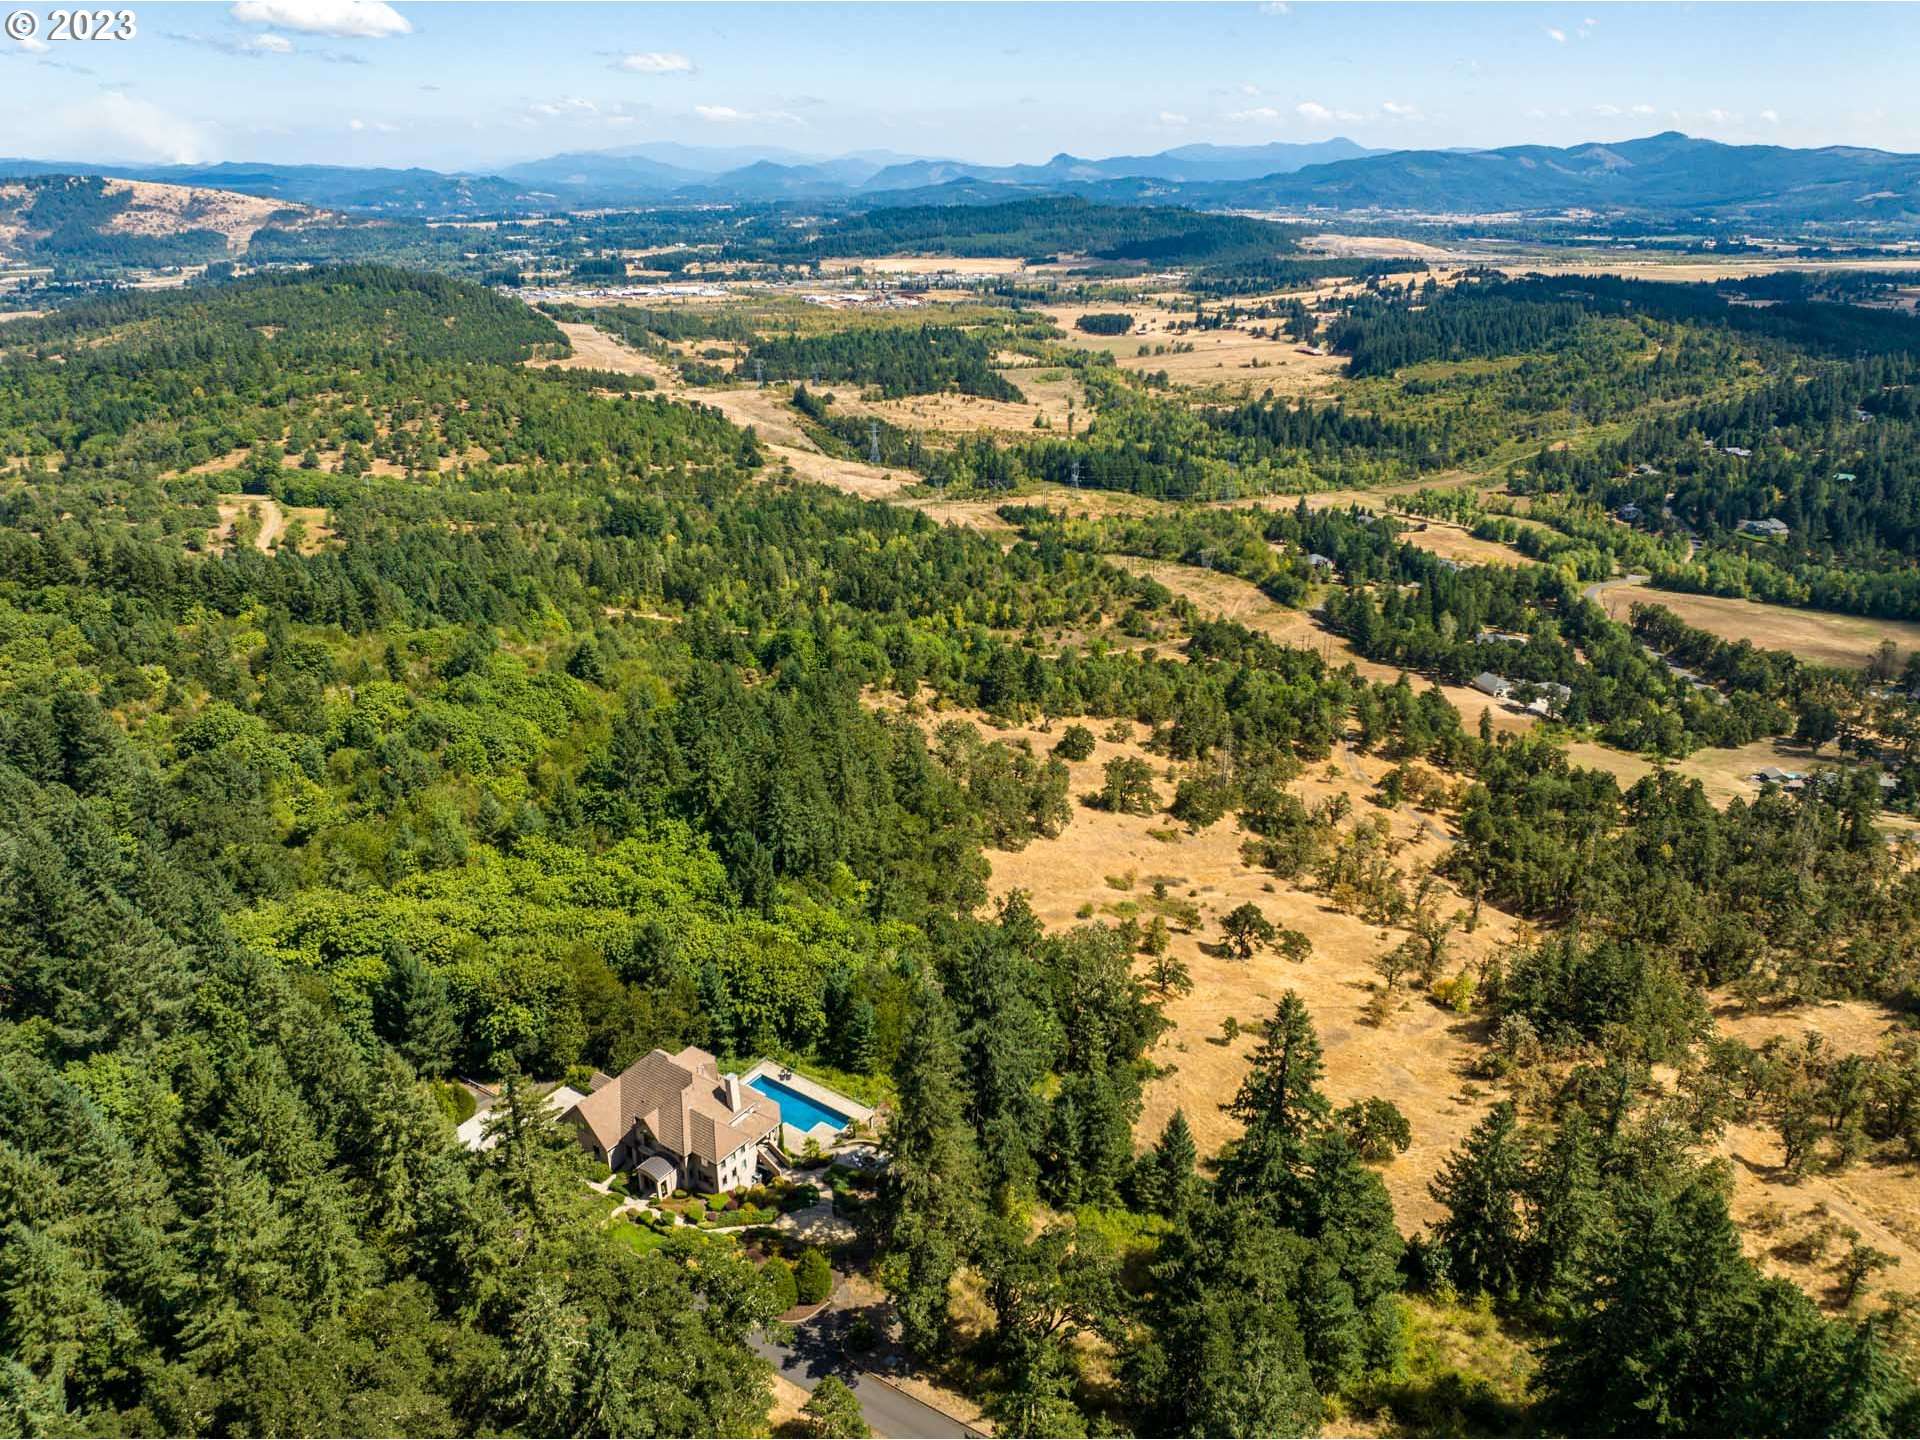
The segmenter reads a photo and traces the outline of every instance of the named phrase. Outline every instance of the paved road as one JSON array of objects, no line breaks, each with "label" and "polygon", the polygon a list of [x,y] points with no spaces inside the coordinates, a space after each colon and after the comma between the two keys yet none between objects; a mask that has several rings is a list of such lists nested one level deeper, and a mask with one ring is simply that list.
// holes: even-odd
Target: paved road
[{"label": "paved road", "polygon": [[785,1378],[810,1392],[826,1375],[837,1375],[851,1387],[874,1434],[892,1440],[970,1440],[981,1433],[846,1362],[839,1335],[853,1318],[848,1312],[828,1310],[812,1321],[794,1327],[793,1343],[781,1345],[759,1335],[750,1342]]}]

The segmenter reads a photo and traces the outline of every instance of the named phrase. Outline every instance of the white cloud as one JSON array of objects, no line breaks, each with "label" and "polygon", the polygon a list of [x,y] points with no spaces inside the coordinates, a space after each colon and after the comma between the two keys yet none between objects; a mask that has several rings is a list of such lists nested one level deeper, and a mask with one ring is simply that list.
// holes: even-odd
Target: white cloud
[{"label": "white cloud", "polygon": [[1545,31],[1546,35],[1555,42],[1561,44],[1566,43],[1567,37],[1565,31],[1554,27],[1548,27]]},{"label": "white cloud", "polygon": [[1769,124],[1777,124],[1780,118],[1778,112],[1770,107],[1759,112],[1759,119]]},{"label": "white cloud", "polygon": [[693,107],[696,116],[711,123],[723,124],[758,123],[786,125],[801,125],[805,123],[797,116],[787,111],[744,111],[732,106],[698,104]]},{"label": "white cloud", "polygon": [[1605,117],[1614,117],[1622,114],[1620,107],[1610,104],[1603,104],[1592,106],[1594,115]]},{"label": "white cloud", "polygon": [[1290,13],[1290,6],[1286,0],[1268,0],[1260,7],[1263,13],[1271,15],[1286,15]]},{"label": "white cloud", "polygon": [[124,92],[110,91],[54,114],[54,129],[78,152],[99,153],[171,163],[198,163],[209,159],[213,148],[205,130],[198,124]]},{"label": "white cloud", "polygon": [[412,24],[384,0],[236,0],[230,12],[234,19],[246,24],[269,25],[299,32],[350,38],[385,38],[412,33]]},{"label": "white cloud", "polygon": [[632,73],[654,75],[694,73],[696,67],[688,57],[681,53],[653,51],[629,53],[616,61],[615,68]]},{"label": "white cloud", "polygon": [[37,54],[48,52],[51,48],[48,42],[36,36],[29,36],[22,39],[13,39],[11,43],[20,50]]},{"label": "white cloud", "polygon": [[1355,121],[1365,118],[1358,113],[1342,109],[1333,109],[1314,101],[1305,101],[1295,106],[1295,113],[1313,124],[1323,124],[1338,121]]},{"label": "white cloud", "polygon": [[273,54],[292,54],[295,48],[292,42],[284,36],[268,33],[253,38],[249,43],[251,49]]},{"label": "white cloud", "polygon": [[1228,120],[1237,123],[1257,121],[1265,122],[1276,121],[1281,118],[1281,112],[1273,107],[1256,107],[1249,109],[1231,113],[1227,116]]},{"label": "white cloud", "polygon": [[1238,88],[1240,93],[1245,96],[1252,97],[1256,97],[1261,93],[1259,87],[1249,82],[1243,82]]},{"label": "white cloud", "polygon": [[1739,117],[1721,108],[1714,108],[1706,112],[1706,118],[1716,124],[1725,124],[1731,121],[1737,121]]},{"label": "white cloud", "polygon": [[1409,103],[1402,103],[1389,100],[1382,102],[1381,108],[1388,116],[1400,119],[1416,119],[1421,118],[1418,107]]},{"label": "white cloud", "polygon": [[600,109],[593,101],[578,97],[567,97],[560,100],[530,104],[528,108],[531,114],[546,118],[559,118],[569,116],[597,115]]},{"label": "white cloud", "polygon": [[358,118],[351,118],[348,123],[348,128],[353,131],[363,131],[366,127],[364,121]]},{"label": "white cloud", "polygon": [[1640,117],[1650,117],[1657,113],[1655,107],[1649,104],[1642,103],[1631,106],[1631,114]]},{"label": "white cloud", "polygon": [[1163,110],[1159,112],[1157,119],[1160,125],[1174,127],[1189,125],[1189,117],[1180,113]]}]

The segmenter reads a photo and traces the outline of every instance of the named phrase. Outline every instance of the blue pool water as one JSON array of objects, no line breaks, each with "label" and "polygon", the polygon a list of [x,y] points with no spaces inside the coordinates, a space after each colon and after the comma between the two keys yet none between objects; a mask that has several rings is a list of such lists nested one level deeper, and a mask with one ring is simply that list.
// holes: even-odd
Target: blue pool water
[{"label": "blue pool water", "polygon": [[820,1103],[775,1079],[764,1075],[749,1080],[748,1085],[779,1104],[783,1123],[792,1125],[803,1132],[809,1131],[817,1124],[824,1123],[837,1132],[845,1128],[849,1122],[849,1117]]}]

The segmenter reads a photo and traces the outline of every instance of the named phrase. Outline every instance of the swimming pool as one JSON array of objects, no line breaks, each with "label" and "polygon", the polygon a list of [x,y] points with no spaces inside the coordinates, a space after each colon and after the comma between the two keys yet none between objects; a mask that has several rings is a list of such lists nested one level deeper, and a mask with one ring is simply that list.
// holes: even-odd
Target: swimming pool
[{"label": "swimming pool", "polygon": [[783,1123],[806,1133],[823,1122],[837,1133],[849,1124],[849,1117],[813,1099],[769,1076],[761,1075],[748,1080],[748,1085],[779,1104]]}]

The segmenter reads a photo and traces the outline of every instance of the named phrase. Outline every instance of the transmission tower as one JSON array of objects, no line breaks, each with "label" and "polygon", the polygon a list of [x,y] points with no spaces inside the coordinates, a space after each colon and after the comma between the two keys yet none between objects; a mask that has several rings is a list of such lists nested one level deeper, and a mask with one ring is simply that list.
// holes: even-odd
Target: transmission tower
[{"label": "transmission tower", "polygon": [[1070,458],[1070,483],[1073,488],[1079,488],[1080,480],[1080,458],[1076,455]]},{"label": "transmission tower", "polygon": [[870,462],[877,466],[882,463],[881,456],[879,428],[877,420],[870,420],[869,438],[870,442]]}]

